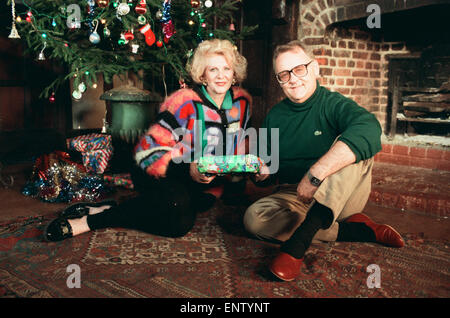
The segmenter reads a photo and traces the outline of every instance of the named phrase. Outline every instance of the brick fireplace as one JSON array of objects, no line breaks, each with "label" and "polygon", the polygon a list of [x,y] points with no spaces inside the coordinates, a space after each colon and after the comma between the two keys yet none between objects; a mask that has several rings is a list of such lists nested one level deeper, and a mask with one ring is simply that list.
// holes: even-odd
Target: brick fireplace
[{"label": "brick fireplace", "polygon": [[[442,52],[441,47],[448,48],[450,44],[445,14],[450,10],[450,1],[434,0],[370,0],[366,1],[348,0],[301,0],[300,5],[298,38],[314,48],[314,53],[321,66],[321,84],[333,91],[337,91],[351,98],[377,116],[383,128],[383,150],[376,156],[376,160],[393,163],[442,170],[450,170],[450,123],[444,121],[436,133],[434,128],[426,132],[427,123],[422,124],[421,129],[416,130],[402,121],[392,133],[392,123],[397,124],[397,118],[392,119],[392,69],[395,63],[401,66],[396,68],[402,70],[402,64],[397,62],[401,59],[414,59],[418,60],[430,50]],[[377,4],[381,12],[380,20],[381,28],[368,28],[367,19],[372,11],[366,11],[369,4]],[[441,67],[441,73],[433,85],[437,86],[450,80],[449,68]],[[408,66],[409,72],[414,74],[424,72],[422,62],[416,70]],[[439,63],[448,65],[450,56],[443,55]],[[431,66],[428,71],[434,71]]]}]

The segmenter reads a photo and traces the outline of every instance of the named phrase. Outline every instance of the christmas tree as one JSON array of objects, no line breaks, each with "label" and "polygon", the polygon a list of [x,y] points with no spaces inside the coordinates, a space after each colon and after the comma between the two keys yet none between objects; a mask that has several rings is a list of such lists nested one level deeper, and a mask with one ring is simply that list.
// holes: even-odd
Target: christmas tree
[{"label": "christmas tree", "polygon": [[100,73],[106,83],[111,83],[113,76],[142,71],[146,74],[162,75],[162,67],[169,67],[172,74],[176,74],[181,79],[188,81],[185,65],[193,50],[201,41],[212,38],[228,39],[234,42],[253,32],[257,26],[245,27],[237,32],[234,26],[234,15],[239,7],[240,0],[85,0],[81,1],[59,0],[15,0],[8,0],[12,10],[12,24],[9,38],[25,40],[27,49],[36,54],[38,60],[49,59],[65,63],[69,70],[67,74],[58,78],[43,91],[41,96],[47,97],[52,95],[64,81],[74,78],[72,97],[79,99],[87,86],[95,87]]}]

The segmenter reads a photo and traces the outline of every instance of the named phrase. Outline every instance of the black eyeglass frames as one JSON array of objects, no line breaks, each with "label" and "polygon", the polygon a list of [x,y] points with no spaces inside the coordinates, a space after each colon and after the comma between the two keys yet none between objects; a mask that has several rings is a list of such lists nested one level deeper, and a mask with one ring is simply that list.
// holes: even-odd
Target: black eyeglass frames
[{"label": "black eyeglass frames", "polygon": [[281,84],[284,84],[288,82],[291,78],[291,73],[292,73],[298,78],[305,77],[308,73],[308,69],[307,67],[314,61],[312,60],[306,64],[301,64],[296,66],[290,70],[288,70],[282,71],[276,74],[277,81]]}]

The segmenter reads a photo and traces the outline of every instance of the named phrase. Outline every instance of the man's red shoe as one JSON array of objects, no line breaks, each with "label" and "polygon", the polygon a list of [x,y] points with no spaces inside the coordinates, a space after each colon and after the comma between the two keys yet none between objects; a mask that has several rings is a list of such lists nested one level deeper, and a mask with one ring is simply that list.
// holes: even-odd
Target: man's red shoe
[{"label": "man's red shoe", "polygon": [[303,262],[303,257],[302,259],[298,259],[284,252],[280,252],[280,253],[272,262],[269,268],[272,273],[277,277],[282,280],[287,281],[291,281],[298,277],[300,273],[300,269]]},{"label": "man's red shoe", "polygon": [[361,213],[358,213],[351,216],[344,221],[347,222],[351,222],[364,223],[375,232],[376,240],[377,242],[388,246],[395,247],[399,248],[404,246],[405,242],[401,236],[395,229],[388,225],[384,224],[378,224],[373,221],[366,215]]}]

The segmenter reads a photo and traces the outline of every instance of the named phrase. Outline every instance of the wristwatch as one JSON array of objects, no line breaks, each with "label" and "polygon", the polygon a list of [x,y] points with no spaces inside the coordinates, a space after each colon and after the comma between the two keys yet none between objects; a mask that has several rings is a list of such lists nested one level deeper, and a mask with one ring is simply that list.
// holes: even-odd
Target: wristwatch
[{"label": "wristwatch", "polygon": [[318,187],[322,182],[322,180],[320,180],[312,175],[308,169],[307,176],[309,180],[312,185]]}]

